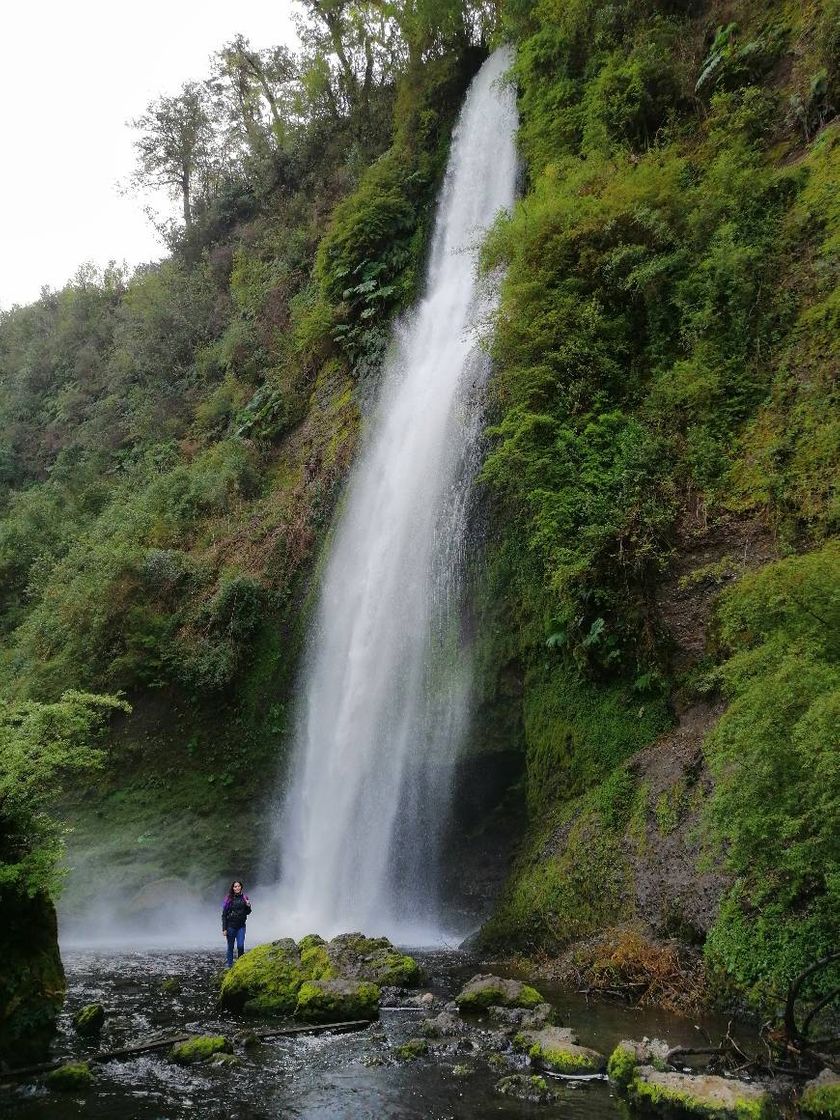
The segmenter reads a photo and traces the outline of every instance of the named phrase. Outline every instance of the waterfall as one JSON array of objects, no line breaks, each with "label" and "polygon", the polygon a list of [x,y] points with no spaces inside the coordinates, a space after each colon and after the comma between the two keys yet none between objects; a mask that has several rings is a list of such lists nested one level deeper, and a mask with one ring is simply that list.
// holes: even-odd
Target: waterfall
[{"label": "waterfall", "polygon": [[477,466],[487,359],[477,344],[476,329],[494,304],[494,283],[477,277],[477,252],[484,234],[500,211],[512,207],[516,177],[514,92],[499,80],[511,63],[510,50],[500,49],[487,60],[471,84],[454,131],[449,162],[439,198],[423,297],[396,329],[382,375],[381,386],[341,508],[321,586],[317,616],[304,666],[291,772],[276,835],[282,867],[278,904],[283,931],[297,934],[361,929],[415,943],[441,936],[436,883],[440,836],[447,825],[454,767],[467,722],[470,690],[470,658],[459,631],[469,492]]}]

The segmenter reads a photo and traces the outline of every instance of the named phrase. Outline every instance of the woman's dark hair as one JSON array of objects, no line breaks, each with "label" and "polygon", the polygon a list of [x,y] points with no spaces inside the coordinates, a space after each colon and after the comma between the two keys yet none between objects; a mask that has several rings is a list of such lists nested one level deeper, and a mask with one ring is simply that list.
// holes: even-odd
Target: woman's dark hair
[{"label": "woman's dark hair", "polygon": [[238,882],[241,888],[241,894],[244,895],[244,885],[241,880],[235,878],[232,882],[228,890],[226,897],[226,901],[232,900],[234,896],[234,885]]}]

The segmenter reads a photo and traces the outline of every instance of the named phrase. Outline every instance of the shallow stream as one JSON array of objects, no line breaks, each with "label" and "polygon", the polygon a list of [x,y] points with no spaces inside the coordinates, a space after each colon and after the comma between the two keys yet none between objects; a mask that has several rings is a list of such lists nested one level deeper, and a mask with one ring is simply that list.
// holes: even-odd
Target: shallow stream
[{"label": "shallow stream", "polygon": [[[276,1120],[280,1118],[314,1118],[472,1120],[485,1117],[612,1118],[622,1114],[605,1080],[555,1082],[562,1092],[557,1104],[532,1106],[496,1095],[493,1084],[517,1067],[497,1068],[486,1060],[495,1045],[479,1032],[465,1040],[452,1039],[451,1053],[406,1063],[395,1060],[393,1047],[415,1036],[426,1011],[403,1009],[382,1012],[381,1022],[360,1033],[266,1041],[240,1055],[239,1066],[180,1068],[167,1060],[165,1051],[95,1066],[95,1088],[83,1095],[50,1093],[36,1077],[29,1083],[0,1089],[0,1114],[19,1120],[64,1120],[82,1116],[98,1120],[169,1120],[186,1117],[214,1120]],[[100,1049],[114,1049],[160,1032],[234,1033],[246,1026],[273,1025],[237,1019],[215,1008],[217,977],[223,961],[222,951],[63,951],[69,991],[54,1056],[81,1059]],[[583,1043],[606,1053],[623,1037],[662,1036],[672,1043],[699,1043],[695,1022],[653,1010],[640,1010],[607,1003],[587,1003],[583,997],[536,982],[557,1010],[559,1023],[573,1027]],[[450,999],[466,978],[488,969],[460,951],[412,951],[427,971],[427,989],[442,999]],[[73,1031],[71,1017],[82,1005],[96,1001],[104,1003],[108,1016],[99,1043],[83,1041]],[[160,986],[167,977],[179,978],[181,992],[164,995]],[[704,1027],[717,1037],[721,1024],[707,1021]],[[525,1069],[525,1058],[508,1057]]]}]

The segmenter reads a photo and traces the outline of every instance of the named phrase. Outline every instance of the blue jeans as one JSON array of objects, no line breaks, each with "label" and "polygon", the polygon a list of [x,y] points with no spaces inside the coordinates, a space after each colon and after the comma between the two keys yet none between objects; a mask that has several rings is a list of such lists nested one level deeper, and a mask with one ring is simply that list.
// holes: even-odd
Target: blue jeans
[{"label": "blue jeans", "polygon": [[227,967],[230,968],[233,964],[233,951],[235,942],[237,949],[237,957],[241,957],[244,953],[245,927],[243,926],[235,930],[228,928],[226,932],[227,940]]}]

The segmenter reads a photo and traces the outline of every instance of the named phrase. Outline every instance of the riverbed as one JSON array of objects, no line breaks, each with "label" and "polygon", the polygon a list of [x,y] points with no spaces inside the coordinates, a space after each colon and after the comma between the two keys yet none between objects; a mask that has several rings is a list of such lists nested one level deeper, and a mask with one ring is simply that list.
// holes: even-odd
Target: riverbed
[{"label": "riverbed", "polygon": [[[466,1040],[453,1042],[452,1053],[408,1062],[397,1061],[393,1048],[415,1036],[424,1011],[401,1008],[382,1011],[381,1022],[360,1033],[266,1041],[240,1054],[241,1064],[225,1067],[206,1065],[183,1068],[168,1062],[165,1051],[95,1066],[96,1081],[89,1093],[67,1095],[48,1091],[39,1079],[0,1090],[0,1113],[16,1120],[67,1120],[82,1116],[96,1120],[246,1120],[353,1118],[357,1120],[475,1120],[486,1117],[543,1117],[547,1120],[619,1118],[621,1111],[606,1080],[553,1081],[561,1093],[556,1103],[535,1106],[498,1096],[493,1087],[505,1073],[528,1071],[527,1059],[508,1053],[506,1069],[484,1044],[492,1027],[489,1022]],[[64,950],[68,994],[53,1054],[75,1060],[91,1056],[98,1049],[114,1049],[161,1032],[221,1033],[230,1037],[245,1026],[273,1025],[238,1019],[216,1008],[215,999],[223,956],[218,946],[204,950]],[[698,1044],[700,1036],[696,1021],[649,1009],[642,1010],[604,1002],[588,1003],[582,996],[536,982],[557,1010],[560,1024],[574,1027],[582,1042],[607,1054],[622,1037],[662,1036],[672,1043]],[[426,990],[449,1000],[467,978],[488,968],[461,951],[411,950],[426,970]],[[83,1004],[101,1001],[108,1013],[100,1041],[84,1041],[73,1032],[72,1016]],[[160,985],[169,977],[178,979],[181,991],[166,995]],[[715,1035],[722,1025],[709,1020],[701,1025]]]}]

